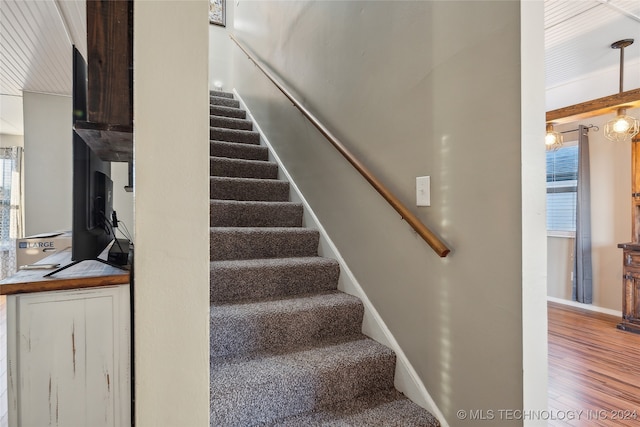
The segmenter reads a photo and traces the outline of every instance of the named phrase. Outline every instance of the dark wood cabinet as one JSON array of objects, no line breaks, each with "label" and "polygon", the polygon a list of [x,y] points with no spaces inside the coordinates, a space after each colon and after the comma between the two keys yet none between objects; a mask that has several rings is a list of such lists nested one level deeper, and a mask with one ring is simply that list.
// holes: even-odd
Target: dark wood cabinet
[{"label": "dark wood cabinet", "polygon": [[632,141],[632,215],[632,242],[619,244],[618,247],[623,249],[622,312],[622,322],[617,325],[618,329],[624,330],[636,333],[640,333],[640,143],[640,135],[637,135]]},{"label": "dark wood cabinet", "polygon": [[623,287],[622,322],[616,326],[620,329],[630,331],[636,333],[640,333],[640,243],[624,243],[617,246],[623,249]]},{"label": "dark wood cabinet", "polygon": [[75,121],[74,129],[100,158],[105,161],[132,162],[133,142],[133,0],[94,0],[86,2],[87,14],[87,121]]}]

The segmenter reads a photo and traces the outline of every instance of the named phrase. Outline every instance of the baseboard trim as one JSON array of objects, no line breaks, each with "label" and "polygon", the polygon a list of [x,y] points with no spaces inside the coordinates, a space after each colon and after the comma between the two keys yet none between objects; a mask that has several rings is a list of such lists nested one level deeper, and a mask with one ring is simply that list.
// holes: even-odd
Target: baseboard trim
[{"label": "baseboard trim", "polygon": [[289,182],[291,200],[302,203],[304,207],[304,224],[317,228],[320,234],[319,255],[337,260],[341,268],[339,283],[339,289],[361,299],[365,308],[365,313],[363,323],[363,333],[392,349],[395,353],[397,358],[395,377],[395,387],[417,404],[430,411],[440,422],[442,427],[449,427],[442,413],[438,408],[404,352],[369,299],[319,220],[304,197],[289,173],[275,152],[271,144],[242,98],[234,87],[233,92],[240,105],[247,112],[247,118],[253,122],[254,130],[260,134],[261,144],[268,147],[271,159],[278,164],[280,176]]},{"label": "baseboard trim", "polygon": [[622,318],[622,312],[620,311],[592,305],[593,304],[585,304],[570,300],[563,299],[555,297],[547,296],[548,301],[557,303],[569,306],[580,308],[592,311],[611,315]]}]

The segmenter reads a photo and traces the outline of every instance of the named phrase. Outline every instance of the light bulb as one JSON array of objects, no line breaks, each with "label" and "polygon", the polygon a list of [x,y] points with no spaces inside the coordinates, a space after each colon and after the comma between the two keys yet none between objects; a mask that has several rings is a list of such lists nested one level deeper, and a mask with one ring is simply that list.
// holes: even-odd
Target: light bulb
[{"label": "light bulb", "polygon": [[613,128],[614,132],[619,133],[624,133],[628,131],[630,127],[630,123],[624,118],[626,117],[621,117],[617,119],[613,125]]},{"label": "light bulb", "polygon": [[626,108],[619,108],[615,118],[606,123],[604,131],[604,134],[607,139],[617,142],[630,141],[640,130],[640,121],[634,117],[626,115]]},{"label": "light bulb", "polygon": [[559,149],[562,145],[563,141],[562,136],[559,132],[554,131],[553,127],[553,123],[547,123],[546,128],[545,143],[547,151],[555,151]]}]

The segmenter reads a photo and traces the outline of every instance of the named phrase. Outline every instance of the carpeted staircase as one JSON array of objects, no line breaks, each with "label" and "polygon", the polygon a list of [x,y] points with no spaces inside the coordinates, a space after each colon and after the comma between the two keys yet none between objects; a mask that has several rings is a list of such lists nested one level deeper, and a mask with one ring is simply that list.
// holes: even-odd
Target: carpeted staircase
[{"label": "carpeted staircase", "polygon": [[289,202],[289,183],[278,179],[278,166],[270,161],[267,147],[260,145],[260,139],[231,93],[210,92],[210,155],[211,185],[210,189],[211,325],[210,357],[211,363],[211,426],[439,426],[438,421],[428,412],[406,398],[394,388],[395,354],[389,349],[361,334],[364,307],[359,299],[337,290],[339,266],[335,260],[318,256],[319,231],[303,227],[303,205]]}]

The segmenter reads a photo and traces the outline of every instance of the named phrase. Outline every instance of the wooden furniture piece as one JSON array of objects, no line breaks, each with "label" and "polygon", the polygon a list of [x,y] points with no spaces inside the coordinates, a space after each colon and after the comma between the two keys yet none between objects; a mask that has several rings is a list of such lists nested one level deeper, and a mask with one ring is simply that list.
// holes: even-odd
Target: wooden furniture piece
[{"label": "wooden furniture piece", "polygon": [[623,307],[622,305],[623,320],[617,326],[618,329],[629,331],[636,333],[640,333],[640,243],[624,243],[617,246],[623,249]]},{"label": "wooden furniture piece", "polygon": [[[7,381],[8,425],[12,427],[44,425],[109,427],[131,426],[131,349],[129,272],[93,261],[86,261],[49,278],[42,277],[51,270],[24,270],[0,282],[0,297],[7,305],[0,321],[6,328],[6,345],[0,345],[8,364]],[[43,259],[40,264],[66,264],[70,259],[70,252],[66,251]]]},{"label": "wooden furniture piece", "polygon": [[86,2],[87,12],[87,116],[86,121],[75,121],[74,129],[99,157],[104,161],[130,162],[133,158],[133,0],[97,0]]},{"label": "wooden furniture piece", "polygon": [[619,244],[618,247],[623,249],[623,291],[622,322],[617,325],[618,329],[624,330],[636,333],[640,333],[640,143],[640,135],[636,135],[632,141],[632,242]]}]

